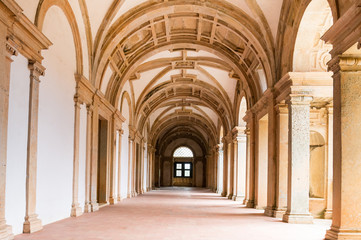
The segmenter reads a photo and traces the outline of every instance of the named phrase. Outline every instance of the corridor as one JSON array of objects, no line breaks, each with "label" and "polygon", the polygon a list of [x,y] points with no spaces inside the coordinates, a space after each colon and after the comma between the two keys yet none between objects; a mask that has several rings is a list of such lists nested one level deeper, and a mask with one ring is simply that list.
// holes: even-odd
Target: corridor
[{"label": "corridor", "polygon": [[14,240],[59,240],[78,240],[82,239],[91,240],[141,240],[145,239],[168,240],[196,240],[229,239],[260,240],[264,239],[291,240],[301,239],[314,240],[322,240],[326,231],[332,222],[328,220],[314,220],[315,224],[311,225],[296,225],[284,223],[277,219],[264,216],[263,211],[247,208],[234,201],[227,200],[205,189],[195,188],[164,188],[146,193],[135,198],[127,199],[115,205],[103,207],[97,212],[90,214],[84,214],[77,218],[70,218],[44,226],[43,230],[30,235],[17,235]]}]

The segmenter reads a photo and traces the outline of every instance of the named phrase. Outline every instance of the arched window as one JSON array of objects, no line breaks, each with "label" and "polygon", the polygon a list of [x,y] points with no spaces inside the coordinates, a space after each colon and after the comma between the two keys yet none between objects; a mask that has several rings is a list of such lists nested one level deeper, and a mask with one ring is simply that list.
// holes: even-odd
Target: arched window
[{"label": "arched window", "polygon": [[174,153],[173,156],[175,158],[191,158],[193,157],[193,153],[191,149],[187,147],[182,146],[182,147],[177,148]]},{"label": "arched window", "polygon": [[[192,178],[192,174],[193,164],[189,158],[193,158],[193,153],[191,149],[187,147],[183,146],[181,146],[174,151],[173,158],[175,158],[176,159],[174,163],[174,177],[177,178]],[[184,159],[179,159],[179,158],[183,158]]]}]

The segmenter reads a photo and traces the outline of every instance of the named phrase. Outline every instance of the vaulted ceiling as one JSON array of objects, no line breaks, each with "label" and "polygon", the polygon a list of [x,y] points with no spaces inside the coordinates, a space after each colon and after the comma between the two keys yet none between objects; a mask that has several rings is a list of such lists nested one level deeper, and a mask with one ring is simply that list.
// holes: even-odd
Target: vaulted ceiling
[{"label": "vaulted ceiling", "polygon": [[[80,38],[74,40],[82,49],[77,48],[82,54],[82,61],[78,69],[114,106],[122,110],[124,105],[128,103],[131,116],[127,116],[129,125],[144,135],[151,136],[147,140],[155,144],[158,140],[170,141],[169,139],[187,136],[208,146],[214,146],[219,140],[219,130],[222,126],[225,134],[238,124],[241,99],[245,97],[248,107],[253,105],[269,87],[273,86],[282,73],[293,70],[293,54],[299,25],[310,0],[295,1],[271,0],[140,0],[105,0],[101,1],[67,0],[19,0],[20,5],[27,9],[27,15],[40,26],[48,7],[55,5],[62,8],[70,19],[73,15],[72,29],[78,29]],[[331,7],[334,18],[341,14],[335,7],[341,1],[331,0],[312,0],[325,3]]]}]

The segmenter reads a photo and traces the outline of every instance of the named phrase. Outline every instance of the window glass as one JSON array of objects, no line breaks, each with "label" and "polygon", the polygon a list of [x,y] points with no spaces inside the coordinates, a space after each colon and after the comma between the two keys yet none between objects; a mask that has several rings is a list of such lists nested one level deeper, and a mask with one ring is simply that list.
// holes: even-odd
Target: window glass
[{"label": "window glass", "polygon": [[182,175],[182,170],[177,170],[176,172],[176,176],[179,177],[183,176]]},{"label": "window glass", "polygon": [[190,170],[185,170],[184,175],[186,177],[190,177]]},{"label": "window glass", "polygon": [[182,164],[177,163],[176,165],[176,169],[182,169]]},{"label": "window glass", "polygon": [[191,149],[187,147],[183,147],[185,146],[181,147],[180,147],[176,149],[173,155],[173,157],[184,158],[189,158],[193,157],[193,153]]},{"label": "window glass", "polygon": [[186,163],[185,165],[184,163],[184,168],[186,169],[190,169],[191,167],[190,168],[190,163]]}]

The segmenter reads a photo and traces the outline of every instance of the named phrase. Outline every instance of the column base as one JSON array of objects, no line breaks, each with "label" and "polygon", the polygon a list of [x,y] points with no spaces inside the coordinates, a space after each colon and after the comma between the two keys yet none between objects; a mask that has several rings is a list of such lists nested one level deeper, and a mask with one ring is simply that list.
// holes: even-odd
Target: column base
[{"label": "column base", "polygon": [[284,214],[286,213],[286,209],[278,208],[279,209],[275,209],[273,212],[273,217],[277,218],[282,219]]},{"label": "column base", "polygon": [[265,210],[266,208],[266,206],[257,205],[256,204],[254,208],[257,210]]},{"label": "column base", "polygon": [[283,222],[285,222],[293,224],[313,224],[313,219],[312,215],[308,213],[309,214],[290,214],[286,212],[287,213],[283,215]]},{"label": "column base", "polygon": [[228,194],[226,197],[231,200],[232,200],[233,195],[232,194]]},{"label": "column base", "polygon": [[71,217],[77,217],[82,215],[83,213],[81,207],[79,207],[79,204],[75,204],[77,205],[73,205],[71,209]]},{"label": "column base", "polygon": [[92,203],[91,206],[91,211],[94,212],[98,211],[99,209],[99,204],[97,203]]},{"label": "column base", "polygon": [[233,201],[244,202],[244,196],[233,196],[232,199]]},{"label": "column base", "polygon": [[255,201],[251,200],[247,199],[249,200],[244,200],[244,203],[242,204],[246,205],[247,208],[254,208],[254,202]]},{"label": "column base", "polygon": [[132,198],[132,194],[131,193],[127,193],[127,198]]},{"label": "column base", "polygon": [[84,206],[84,213],[90,213],[91,211],[91,204],[90,203],[86,203]]},{"label": "column base", "polygon": [[36,214],[35,214],[25,217],[25,221],[23,225],[23,233],[33,233],[38,231],[42,229],[43,228],[42,223],[40,219],[38,219],[38,215]]},{"label": "column base", "polygon": [[5,224],[1,226],[0,227],[0,240],[13,240],[14,238],[14,236],[12,232],[12,227],[9,225],[5,225]]},{"label": "column base", "polygon": [[221,195],[222,197],[226,197],[227,195],[227,193],[226,192],[222,192]]},{"label": "column base", "polygon": [[324,213],[324,219],[332,219],[332,209],[326,209]]},{"label": "column base", "polygon": [[273,207],[266,207],[264,214],[265,215],[269,217],[273,217],[273,215],[274,211],[275,211]]},{"label": "column base", "polygon": [[361,239],[361,230],[357,231],[358,230],[342,230],[338,228],[336,228],[332,226],[331,229],[326,232],[325,240],[348,240],[357,239],[357,240]]},{"label": "column base", "polygon": [[109,204],[112,205],[116,204],[117,203],[117,199],[112,197],[110,197],[109,200]]}]

